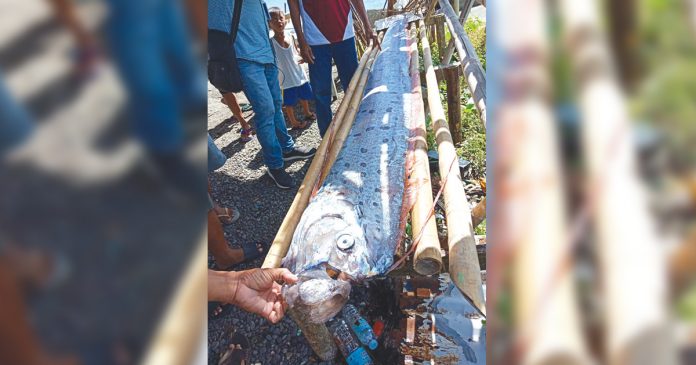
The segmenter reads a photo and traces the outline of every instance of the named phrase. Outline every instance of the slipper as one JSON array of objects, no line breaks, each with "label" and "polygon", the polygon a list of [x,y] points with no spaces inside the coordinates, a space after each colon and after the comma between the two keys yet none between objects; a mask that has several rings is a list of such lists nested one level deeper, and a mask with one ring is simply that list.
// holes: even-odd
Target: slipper
[{"label": "slipper", "polygon": [[266,253],[266,247],[261,243],[248,243],[242,244],[241,248],[244,254],[244,258],[243,262],[247,262],[252,261]]},{"label": "slipper", "polygon": [[230,345],[228,346],[228,350],[225,351],[218,362],[218,365],[249,365],[249,351],[250,345],[248,339],[244,336],[238,333],[236,333],[232,336]]},{"label": "slipper", "polygon": [[252,106],[250,104],[246,103],[240,103],[239,102],[240,108],[242,111],[243,112],[247,112],[251,110],[252,110]]},{"label": "slipper", "polygon": [[218,217],[223,224],[229,224],[233,223],[238,220],[240,216],[240,212],[235,208],[233,207],[231,208],[223,207],[224,213],[218,213],[216,210],[216,213]]},{"label": "slipper", "polygon": [[241,136],[240,138],[240,142],[246,143],[252,140],[252,136],[256,134],[256,133],[253,128],[249,127],[251,128],[247,129],[241,128],[240,131]]},{"label": "slipper", "polygon": [[213,266],[213,270],[222,271],[230,271],[236,266],[240,264],[255,260],[257,258],[266,253],[267,248],[264,244],[260,243],[252,243],[248,242],[240,245],[241,250],[242,249],[244,257],[242,261],[238,263],[231,265],[227,267],[222,267],[215,262]]},{"label": "slipper", "polygon": [[291,130],[302,130],[307,128],[309,124],[307,120],[303,120],[305,121],[300,122],[300,124],[296,126],[292,126]]}]

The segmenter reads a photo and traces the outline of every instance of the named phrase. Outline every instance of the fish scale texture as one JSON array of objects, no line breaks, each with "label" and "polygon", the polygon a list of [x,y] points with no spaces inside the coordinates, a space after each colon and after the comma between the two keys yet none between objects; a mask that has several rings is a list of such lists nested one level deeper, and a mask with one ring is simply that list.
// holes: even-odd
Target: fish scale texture
[{"label": "fish scale texture", "polygon": [[394,253],[402,238],[403,232],[404,193],[406,184],[406,171],[411,149],[410,144],[414,121],[417,116],[413,103],[422,103],[422,99],[413,97],[412,89],[416,75],[410,74],[411,58],[406,19],[402,17],[393,22],[384,37],[381,51],[375,60],[353,126],[332,168],[315,196],[311,199],[300,220],[283,265],[298,274],[325,264],[357,279],[385,273],[392,263]]}]

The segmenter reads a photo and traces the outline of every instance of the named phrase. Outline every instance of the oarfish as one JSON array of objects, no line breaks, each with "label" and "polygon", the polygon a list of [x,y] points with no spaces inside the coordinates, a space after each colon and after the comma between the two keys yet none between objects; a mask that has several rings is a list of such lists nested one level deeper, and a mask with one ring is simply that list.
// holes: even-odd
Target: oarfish
[{"label": "oarfish", "polygon": [[[311,199],[298,224],[283,265],[301,277],[300,283],[285,292],[292,303],[298,300],[308,306],[316,321],[326,320],[339,311],[347,299],[350,286],[341,279],[357,281],[385,273],[393,262],[394,254],[403,237],[406,217],[411,206],[406,194],[413,149],[413,127],[415,118],[422,116],[423,103],[419,93],[414,93],[414,87],[419,87],[418,73],[411,74],[411,41],[408,36],[406,18],[400,16],[393,21],[385,34],[381,45],[382,50],[375,60],[352,128],[330,171],[317,192]],[[304,274],[308,280],[302,280]]]}]

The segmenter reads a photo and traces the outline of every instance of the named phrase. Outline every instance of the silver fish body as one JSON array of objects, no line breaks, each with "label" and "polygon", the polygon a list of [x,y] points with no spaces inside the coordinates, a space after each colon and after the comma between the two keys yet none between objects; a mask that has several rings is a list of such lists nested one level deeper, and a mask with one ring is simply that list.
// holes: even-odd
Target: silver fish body
[{"label": "silver fish body", "polygon": [[[375,60],[352,128],[331,170],[303,213],[282,266],[300,275],[304,272],[324,268],[341,273],[341,277],[357,281],[386,272],[392,263],[395,250],[402,240],[408,209],[404,195],[407,178],[407,165],[412,149],[412,131],[418,108],[422,108],[422,99],[412,92],[418,76],[410,73],[411,57],[406,18],[401,17],[393,22],[384,37],[381,52]],[[334,293],[326,291],[326,298],[335,298]]]}]

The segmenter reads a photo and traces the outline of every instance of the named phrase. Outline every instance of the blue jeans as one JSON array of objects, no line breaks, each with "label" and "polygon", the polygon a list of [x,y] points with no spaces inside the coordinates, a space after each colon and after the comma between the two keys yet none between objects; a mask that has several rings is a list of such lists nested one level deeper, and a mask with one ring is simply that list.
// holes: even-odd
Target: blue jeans
[{"label": "blue jeans", "polygon": [[31,118],[26,110],[19,104],[16,101],[5,86],[2,77],[0,73],[0,156],[24,140],[30,133],[33,129],[34,125]]},{"label": "blue jeans", "polygon": [[221,150],[217,147],[212,138],[209,133],[207,136],[208,140],[208,174],[218,169],[223,166],[226,162],[227,158]]},{"label": "blue jeans", "polygon": [[331,104],[332,60],[335,62],[343,90],[347,90],[350,81],[358,66],[358,62],[355,44],[355,38],[350,38],[338,43],[311,47],[315,59],[313,64],[309,64],[309,71],[310,81],[315,97],[316,102],[317,122],[321,136],[323,137],[332,119]]},{"label": "blue jeans", "polygon": [[111,15],[108,26],[108,36],[115,63],[128,93],[135,133],[150,151],[158,153],[173,153],[183,147],[183,138],[182,113],[188,107],[201,106],[205,105],[206,95],[206,85],[201,65],[197,62],[192,52],[190,35],[186,32],[189,28],[181,8],[181,2],[168,0],[108,0]]},{"label": "blue jeans", "polygon": [[278,78],[278,68],[273,64],[263,64],[238,58],[238,65],[242,80],[244,92],[254,111],[255,115],[254,119],[258,140],[262,147],[263,158],[267,167],[273,169],[283,168],[284,163],[281,153],[291,151],[294,145],[293,139],[287,132],[286,126],[282,111],[282,98]]}]

